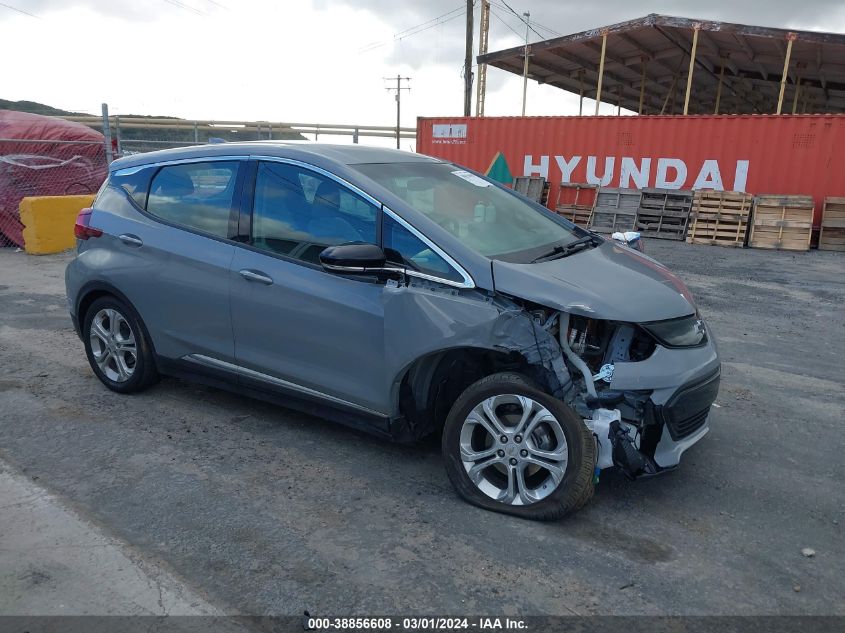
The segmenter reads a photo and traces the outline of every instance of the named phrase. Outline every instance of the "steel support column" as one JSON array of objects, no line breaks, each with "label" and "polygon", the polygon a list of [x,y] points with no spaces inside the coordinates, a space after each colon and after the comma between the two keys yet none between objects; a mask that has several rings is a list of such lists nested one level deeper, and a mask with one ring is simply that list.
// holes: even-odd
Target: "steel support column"
[{"label": "steel support column", "polygon": [[790,34],[788,38],[783,70],[780,85],[779,97],[778,100],[776,113],[781,114],[782,110],[783,100],[785,92],[785,88],[788,76],[789,66],[793,42],[796,38],[795,34]]},{"label": "steel support column", "polygon": [[694,28],[693,38],[688,73],[686,90],[684,104],[683,114],[687,115],[688,113],[692,84],[694,70],[697,45],[700,28],[700,25],[696,25]]},{"label": "steel support column", "polygon": [[602,42],[597,87],[596,98],[595,113],[596,117],[599,113],[599,108],[601,100],[602,86],[604,68],[606,53],[607,37],[608,35],[606,31],[602,33]]}]

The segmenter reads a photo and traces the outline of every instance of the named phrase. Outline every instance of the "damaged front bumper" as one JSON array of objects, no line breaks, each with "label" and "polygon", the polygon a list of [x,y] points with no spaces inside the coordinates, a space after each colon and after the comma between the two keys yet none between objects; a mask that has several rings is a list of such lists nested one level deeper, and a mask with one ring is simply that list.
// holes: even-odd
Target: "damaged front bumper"
[{"label": "damaged front bumper", "polygon": [[[683,453],[709,432],[709,413],[718,393],[720,377],[720,363],[717,349],[709,330],[705,343],[696,347],[670,348],[658,345],[648,358],[634,362],[614,362],[609,384],[592,397],[591,391],[595,390],[594,378],[581,369],[585,382],[584,401],[592,412],[585,417],[585,423],[593,433],[597,444],[597,470],[616,466],[630,478],[654,475],[677,466]],[[566,340],[561,340],[564,354],[571,359],[572,351],[567,349]]]}]

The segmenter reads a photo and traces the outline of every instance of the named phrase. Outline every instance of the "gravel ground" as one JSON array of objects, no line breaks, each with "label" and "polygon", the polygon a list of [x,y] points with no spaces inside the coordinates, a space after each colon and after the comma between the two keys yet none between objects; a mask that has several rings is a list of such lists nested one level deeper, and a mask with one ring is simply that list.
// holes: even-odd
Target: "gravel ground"
[{"label": "gravel ground", "polygon": [[157,567],[167,570],[222,611],[245,614],[490,613],[505,614],[844,614],[845,542],[845,444],[841,419],[845,398],[842,360],[845,356],[845,260],[840,253],[793,254],[648,241],[649,253],[678,272],[688,283],[717,336],[724,362],[721,392],[711,418],[711,434],[686,454],[680,469],[661,478],[632,483],[605,472],[592,503],[576,516],[557,523],[534,523],[476,509],[456,498],[441,466],[436,441],[409,447],[392,445],[318,419],[219,391],[167,378],[143,395],[121,396],[107,391],[92,374],[66,312],[62,272],[71,255],[33,257],[0,248],[0,457]]}]

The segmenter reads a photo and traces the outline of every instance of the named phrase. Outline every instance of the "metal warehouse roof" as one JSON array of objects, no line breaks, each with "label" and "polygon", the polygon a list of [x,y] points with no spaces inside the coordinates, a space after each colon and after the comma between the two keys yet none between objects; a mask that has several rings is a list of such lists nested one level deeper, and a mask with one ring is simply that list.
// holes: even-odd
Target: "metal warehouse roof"
[{"label": "metal warehouse roof", "polygon": [[[688,103],[689,114],[736,113],[776,113],[782,101],[782,112],[845,112],[845,34],[789,30],[651,14],[642,18],[530,44],[528,74],[531,79],[594,99],[600,88],[600,100],[643,114],[675,114],[684,112],[691,51],[695,51]],[[478,61],[521,75],[523,71],[525,46],[479,56]],[[788,69],[781,96],[781,83],[785,65]],[[603,70],[600,74],[603,46],[605,50]]]}]

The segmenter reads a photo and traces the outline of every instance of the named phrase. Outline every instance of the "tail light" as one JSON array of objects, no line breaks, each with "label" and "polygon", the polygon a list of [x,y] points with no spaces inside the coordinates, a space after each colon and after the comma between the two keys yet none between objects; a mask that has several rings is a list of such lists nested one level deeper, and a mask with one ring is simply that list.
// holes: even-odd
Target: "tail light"
[{"label": "tail light", "polygon": [[101,229],[95,228],[90,226],[91,215],[93,210],[90,208],[83,208],[78,214],[74,228],[74,234],[77,239],[86,240],[90,238],[96,238],[102,236],[103,232]]}]

